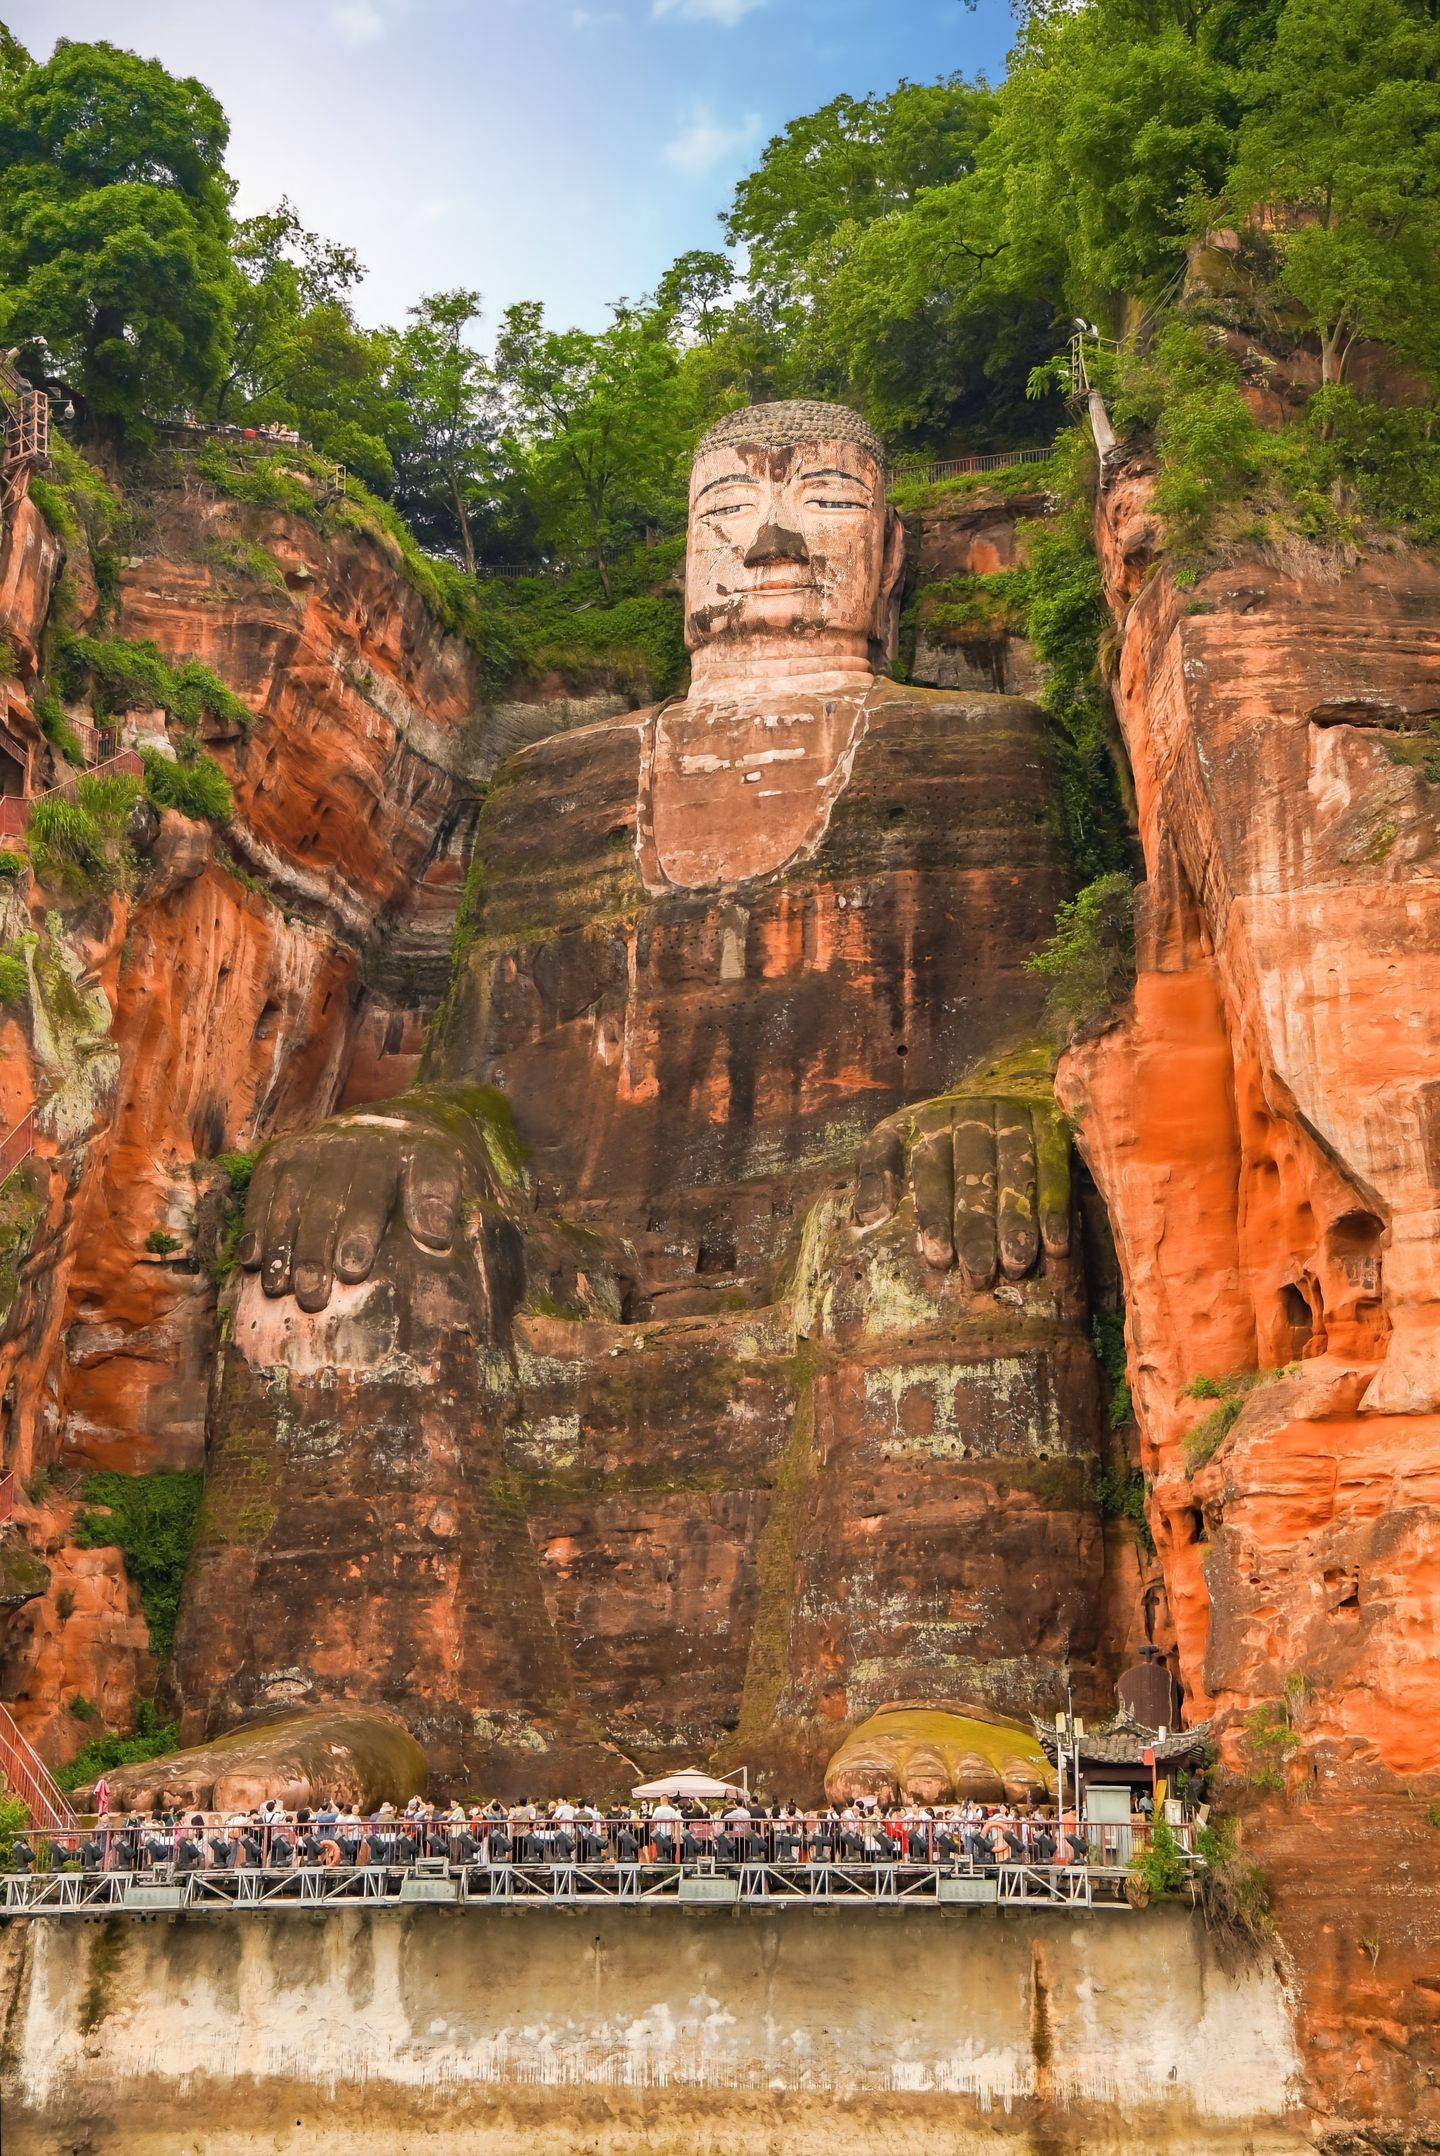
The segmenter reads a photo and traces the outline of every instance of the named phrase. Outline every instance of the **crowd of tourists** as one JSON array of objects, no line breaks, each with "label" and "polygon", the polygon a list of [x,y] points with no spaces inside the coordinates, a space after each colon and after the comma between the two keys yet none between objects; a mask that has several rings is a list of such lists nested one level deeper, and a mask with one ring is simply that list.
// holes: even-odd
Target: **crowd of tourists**
[{"label": "crowd of tourists", "polygon": [[1086,1861],[1086,1837],[1072,1812],[977,1804],[883,1806],[865,1799],[807,1810],[788,1802],[773,1807],[739,1798],[719,1806],[681,1798],[607,1809],[567,1800],[439,1806],[416,1797],[401,1810],[387,1803],[368,1813],[328,1799],[290,1810],[274,1798],[254,1809],[229,1813],[158,1809],[144,1814],[100,1811],[94,1824],[50,1839],[16,1835],[5,1868],[13,1872],[53,1868],[120,1872],[284,1871],[301,1866],[406,1869],[427,1858],[461,1867],[678,1864],[731,1869],[762,1862],[785,1866],[836,1864],[956,1865],[989,1870],[1002,1864],[1069,1865]]}]

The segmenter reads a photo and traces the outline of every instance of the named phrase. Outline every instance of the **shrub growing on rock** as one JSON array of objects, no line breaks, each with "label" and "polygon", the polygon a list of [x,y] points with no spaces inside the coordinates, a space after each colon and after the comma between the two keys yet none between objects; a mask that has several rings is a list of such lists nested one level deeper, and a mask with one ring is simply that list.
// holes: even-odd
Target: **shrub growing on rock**
[{"label": "shrub growing on rock", "polygon": [[146,795],[159,808],[172,808],[192,818],[221,826],[228,822],[233,810],[233,794],[228,778],[215,760],[199,752],[173,760],[154,750],[143,750]]},{"label": "shrub growing on rock", "polygon": [[182,1582],[198,1520],[203,1478],[198,1472],[160,1470],[150,1475],[95,1474],[86,1478],[85,1499],[94,1509],[83,1512],[76,1523],[75,1542],[81,1548],[117,1547],[123,1552],[127,1572],[139,1590],[156,1662],[164,1662],[172,1650]]},{"label": "shrub growing on rock", "polygon": [[1052,982],[1047,1007],[1051,1021],[1066,1039],[1112,1012],[1130,993],[1134,980],[1133,888],[1127,875],[1114,871],[1089,884],[1057,911],[1055,932],[1027,963],[1027,968]]},{"label": "shrub growing on rock", "polygon": [[31,858],[38,877],[78,897],[92,896],[118,887],[132,865],[128,837],[131,813],[139,796],[138,783],[130,777],[82,778],[73,797],[57,794],[38,798],[31,807],[27,830]]}]

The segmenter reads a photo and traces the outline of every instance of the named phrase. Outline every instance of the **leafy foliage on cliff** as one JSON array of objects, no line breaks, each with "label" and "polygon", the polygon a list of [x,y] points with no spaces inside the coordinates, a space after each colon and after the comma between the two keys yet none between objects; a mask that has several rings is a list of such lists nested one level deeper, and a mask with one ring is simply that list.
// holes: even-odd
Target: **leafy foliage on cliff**
[{"label": "leafy foliage on cliff", "polygon": [[211,757],[194,750],[171,759],[152,749],[143,751],[146,792],[156,807],[172,808],[189,817],[222,826],[229,821],[233,808],[233,794],[229,781],[220,766]]},{"label": "leafy foliage on cliff", "polygon": [[1057,911],[1055,932],[1026,964],[1051,983],[1047,1006],[1052,1021],[1066,1038],[1109,1014],[1129,994],[1134,982],[1134,892],[1128,875],[1114,871],[1089,884]]},{"label": "leafy foliage on cliff", "polygon": [[21,952],[0,945],[0,1008],[12,1010],[24,1007],[29,995],[29,974]]},{"label": "leafy foliage on cliff", "polygon": [[179,1724],[162,1722],[153,1703],[143,1700],[137,1709],[135,1730],[130,1735],[108,1734],[91,1740],[71,1762],[56,1775],[58,1785],[66,1792],[89,1786],[102,1774],[127,1765],[142,1764],[174,1752],[179,1746]]},{"label": "leafy foliage on cliff", "polygon": [[206,722],[218,720],[245,732],[251,723],[249,710],[209,668],[193,658],[173,667],[153,642],[75,634],[65,630],[55,641],[54,670],[62,688],[73,699],[87,694],[98,722],[137,709],[162,709],[186,735],[195,736]]},{"label": "leafy foliage on cliff", "polygon": [[7,339],[45,336],[73,370],[75,386],[95,427],[117,436],[145,434],[149,415],[210,389],[218,380],[228,339],[230,185],[222,165],[229,129],[218,103],[202,85],[108,44],[82,44],[61,38],[45,67],[17,69],[0,88],[0,331]]},{"label": "leafy foliage on cliff", "polygon": [[168,1658],[173,1645],[182,1582],[198,1522],[203,1479],[199,1473],[163,1470],[148,1475],[94,1474],[86,1478],[84,1495],[89,1508],[77,1520],[74,1539],[80,1548],[119,1547],[128,1572],[140,1595],[157,1664]]},{"label": "leafy foliage on cliff", "polygon": [[[1057,776],[1067,852],[1077,880],[1098,890],[1103,879],[1124,879],[1129,857],[1128,827],[1117,776],[1114,714],[1102,669],[1102,648],[1109,621],[1087,512],[1072,481],[1072,499],[1056,517],[1031,532],[1026,589],[1025,629],[1046,671],[1040,698],[1055,723]],[[1052,1008],[1061,1010],[1078,953],[1072,945],[1070,968],[1057,974]],[[1098,934],[1102,925],[1097,914],[1090,926]]]},{"label": "leafy foliage on cliff", "polygon": [[140,789],[133,777],[84,777],[79,780],[73,797],[54,793],[33,800],[27,822],[27,842],[36,877],[80,897],[115,889],[123,882],[133,864],[129,840],[130,818]]},{"label": "leafy foliage on cliff", "polygon": [[1132,1856],[1128,1869],[1141,1888],[1146,1901],[1181,1895],[1189,1885],[1190,1869],[1180,1842],[1173,1828],[1161,1817],[1153,1822],[1149,1842]]}]

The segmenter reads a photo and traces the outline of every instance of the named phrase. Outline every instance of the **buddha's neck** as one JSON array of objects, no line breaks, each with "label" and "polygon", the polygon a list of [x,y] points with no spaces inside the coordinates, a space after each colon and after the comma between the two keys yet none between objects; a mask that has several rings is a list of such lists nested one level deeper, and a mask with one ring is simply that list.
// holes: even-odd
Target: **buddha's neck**
[{"label": "buddha's neck", "polygon": [[721,647],[702,648],[693,654],[689,700],[708,701],[865,692],[876,680],[867,645],[847,649],[837,641],[837,649],[828,651],[810,646],[798,652],[792,647],[768,652],[753,646],[728,651]]}]

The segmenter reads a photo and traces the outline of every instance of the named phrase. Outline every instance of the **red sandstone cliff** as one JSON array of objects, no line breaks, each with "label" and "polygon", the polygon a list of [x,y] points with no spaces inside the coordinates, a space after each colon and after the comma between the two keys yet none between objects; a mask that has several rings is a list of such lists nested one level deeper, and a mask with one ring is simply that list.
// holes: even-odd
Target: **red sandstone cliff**
[{"label": "red sandstone cliff", "polygon": [[[84,544],[63,547],[27,500],[7,525],[0,554],[0,608],[18,672],[7,685],[6,739],[24,753],[33,786],[62,775],[34,723],[35,680],[63,563],[67,624],[154,643],[173,664],[198,657],[244,702],[248,726],[213,726],[205,745],[233,780],[235,819],[222,834],[170,812],[136,833],[135,868],[116,891],[82,900],[23,878],[0,884],[0,942],[32,952],[30,997],[0,1014],[0,1124],[8,1131],[39,1103],[36,1155],[6,1191],[10,1289],[0,1341],[3,1457],[26,1491],[56,1469],[63,1479],[43,1506],[21,1505],[21,1533],[52,1567],[51,1587],[9,1619],[4,1640],[5,1693],[55,1756],[76,1750],[87,1732],[64,1711],[78,1693],[120,1725],[148,1674],[145,1624],[114,1552],[73,1552],[66,1544],[71,1468],[199,1466],[215,1337],[217,1253],[230,1182],[218,1162],[333,1107],[344,1089],[389,1091],[409,1078],[438,988],[478,797],[469,775],[479,697],[473,654],[434,624],[383,544],[358,530],[323,535],[303,517],[245,508],[191,487],[145,503],[140,552],[123,567],[114,614],[102,623]],[[164,737],[163,712],[133,718],[141,738]],[[244,566],[267,557],[276,567],[261,580]],[[176,1247],[147,1250],[157,1232]]]},{"label": "red sandstone cliff", "polygon": [[1144,467],[1116,473],[1100,501],[1098,538],[1121,643],[1116,699],[1135,778],[1147,879],[1138,909],[1138,982],[1126,1011],[1063,1059],[1059,1089],[1110,1211],[1126,1286],[1130,1366],[1174,1646],[1192,1715],[1219,1714],[1232,1797],[1257,1810],[1246,1843],[1270,1878],[1300,1989],[1316,2104],[1346,2116],[1415,2124],[1437,2075],[1433,1998],[1440,1971],[1435,1705],[1440,1678],[1440,1263],[1440,1169],[1433,1062],[1440,1002],[1437,788],[1424,752],[1440,699],[1440,571],[1397,547],[1343,568],[1231,561],[1179,591],[1158,549]]}]

